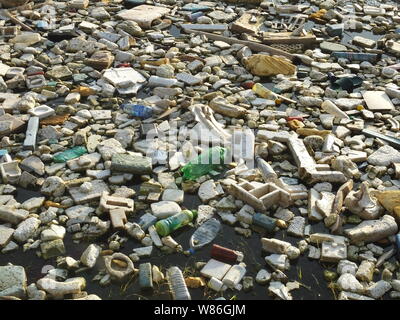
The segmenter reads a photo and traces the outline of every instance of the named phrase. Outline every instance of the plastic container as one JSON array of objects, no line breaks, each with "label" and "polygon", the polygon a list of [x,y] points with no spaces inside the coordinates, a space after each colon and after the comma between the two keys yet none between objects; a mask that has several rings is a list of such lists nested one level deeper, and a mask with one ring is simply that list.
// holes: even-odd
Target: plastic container
[{"label": "plastic container", "polygon": [[216,219],[214,218],[210,218],[212,219],[208,220],[199,227],[190,238],[190,247],[189,252],[193,254],[195,250],[200,248],[204,246],[214,240],[220,230],[221,226],[220,222]]},{"label": "plastic container", "polygon": [[70,149],[60,153],[54,156],[53,160],[57,163],[62,163],[67,161],[73,159],[80,157],[82,155],[87,153],[87,149],[85,147],[79,146],[77,146]]},{"label": "plastic container", "polygon": [[274,180],[278,178],[277,174],[276,173],[269,163],[267,162],[259,156],[256,156],[257,167],[258,167],[265,182],[273,181]]},{"label": "plastic container", "polygon": [[29,118],[25,139],[23,143],[23,148],[26,149],[35,150],[36,145],[37,135],[39,127],[39,117],[35,116]]},{"label": "plastic container", "polygon": [[40,30],[48,30],[50,27],[47,21],[41,20],[40,20],[36,22],[36,28],[38,28]]},{"label": "plastic container", "polygon": [[191,300],[191,296],[187,288],[183,275],[181,271],[178,267],[172,267],[168,269],[167,274],[168,283],[174,300]]},{"label": "plastic container", "polygon": [[208,287],[217,292],[223,291],[224,287],[224,286],[223,282],[212,276],[208,283]]},{"label": "plastic container", "polygon": [[219,169],[224,162],[225,152],[226,154],[226,149],[220,146],[211,148],[206,151],[202,152],[197,158],[191,161],[180,170],[183,172],[183,178],[186,180],[195,180],[198,178],[207,174],[211,171]]},{"label": "plastic container", "polygon": [[338,118],[342,119],[350,119],[348,115],[334,104],[333,102],[329,100],[325,100],[321,105],[321,109],[330,114],[333,115]]},{"label": "plastic container", "polygon": [[238,285],[246,273],[246,268],[242,265],[238,264],[231,267],[222,280],[222,283],[226,285],[227,287],[232,288],[233,288]]},{"label": "plastic container", "polygon": [[183,210],[183,211],[165,219],[158,221],[155,225],[158,234],[163,237],[168,235],[174,231],[186,225],[192,221],[197,217],[197,211]]},{"label": "plastic container", "polygon": [[150,263],[143,263],[139,265],[139,283],[141,290],[145,291],[149,291],[153,290],[152,270],[152,267]]},{"label": "plastic container", "polygon": [[8,150],[4,149],[0,149],[0,157],[2,157],[6,155],[8,155]]},{"label": "plastic container", "polygon": [[145,213],[147,214],[142,215],[139,220],[138,223],[139,226],[145,231],[152,225],[154,225],[157,221],[157,217],[149,213]]},{"label": "plastic container", "polygon": [[277,220],[266,215],[259,213],[257,213],[253,215],[253,224],[257,226],[261,227],[267,231],[267,232],[272,233],[276,227],[277,225]]},{"label": "plastic container", "polygon": [[204,13],[200,11],[199,12],[195,12],[191,14],[187,15],[187,19],[190,21],[195,21],[200,17],[204,15]]},{"label": "plastic container", "polygon": [[125,104],[121,105],[121,107],[124,111],[134,117],[138,117],[144,119],[150,118],[151,117],[153,113],[153,109],[151,107],[142,105],[134,104]]},{"label": "plastic container", "polygon": [[172,87],[172,86],[177,84],[178,82],[178,80],[176,79],[172,79],[155,76],[151,76],[148,81],[148,85],[151,87],[159,87],[157,86],[164,87]]},{"label": "plastic container", "polygon": [[276,94],[259,83],[256,83],[252,88],[252,89],[256,94],[262,98],[268,99],[271,100],[275,100],[278,98],[277,94]]},{"label": "plastic container", "polygon": [[230,249],[214,244],[212,247],[210,256],[216,260],[226,263],[231,264],[242,261],[243,259],[243,255],[241,252]]}]

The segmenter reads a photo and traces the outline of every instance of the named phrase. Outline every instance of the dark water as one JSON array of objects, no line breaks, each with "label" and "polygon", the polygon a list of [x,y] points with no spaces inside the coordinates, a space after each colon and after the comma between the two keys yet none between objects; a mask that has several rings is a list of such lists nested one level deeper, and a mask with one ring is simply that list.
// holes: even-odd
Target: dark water
[{"label": "dark water", "polygon": [[[293,299],[332,299],[331,293],[323,276],[323,270],[317,261],[312,261],[305,257],[300,257],[297,262],[292,262],[290,270],[286,273],[290,281],[296,280],[310,288],[301,287],[297,290],[292,291]],[[252,238],[247,239],[235,233],[232,227],[222,223],[223,227],[213,243],[244,252],[244,261],[247,266],[247,275],[254,277],[261,268],[265,268],[271,272],[274,272],[266,264],[264,258],[266,254],[261,252],[260,234],[253,232]],[[141,292],[136,278],[126,290],[122,289],[123,285],[113,284],[107,287],[101,287],[98,283],[90,281],[102,267],[101,258],[93,270],[75,275],[85,277],[87,281],[87,291],[98,295],[104,299],[170,299],[167,285],[163,285],[156,289],[154,294],[145,294]],[[141,259],[139,263],[148,262],[156,265],[164,272],[169,266],[179,266],[188,275],[199,275],[194,268],[194,263],[200,261],[207,262],[210,258],[211,245],[207,245],[193,255],[188,257],[180,253],[166,254],[155,248],[151,257]],[[41,272],[43,267],[47,265],[56,266],[55,258],[46,261],[36,256],[36,250],[30,250],[24,253],[20,249],[14,252],[0,256],[0,265],[4,265],[9,262],[26,267],[29,285],[44,276]],[[228,300],[234,296],[241,300],[272,299],[267,294],[267,287],[255,284],[254,290],[248,293],[229,290],[222,294]],[[78,260],[89,243],[74,243],[71,239],[71,235],[67,234],[64,240],[67,255]],[[174,239],[182,245],[184,249],[188,249],[189,238],[195,230],[188,226],[173,234]],[[197,289],[189,289],[193,299],[208,299],[220,296],[211,290]],[[16,199],[21,202],[39,194],[33,191],[19,189]],[[201,203],[197,196],[185,195],[185,201],[184,206],[188,208],[195,208]],[[132,249],[141,246],[137,241],[130,239],[120,251],[126,254],[132,253]],[[283,232],[278,232],[275,237],[295,244],[302,239],[285,236]],[[134,217],[130,220],[136,221],[138,217]],[[113,235],[112,230],[107,236]],[[138,268],[138,262],[134,266]],[[302,278],[298,278],[301,272]],[[273,235],[264,235],[268,237]]]},{"label": "dark water", "polygon": [[[296,260],[291,262],[290,270],[285,272],[290,281],[297,281],[302,284],[299,288],[290,292],[295,300],[328,300],[336,298],[332,292],[323,276],[323,270],[335,271],[336,265],[309,259],[305,256],[301,256]],[[264,258],[267,254],[261,250],[261,237],[274,237],[295,244],[302,239],[288,236],[285,231],[280,231],[273,235],[253,232],[252,236],[247,239],[235,233],[233,227],[223,224],[222,228],[216,239],[212,242],[244,253],[244,261],[247,266],[247,276],[255,277],[258,271],[263,267],[272,273],[272,269],[266,265]],[[137,278],[130,279],[128,287],[124,284],[112,284],[106,287],[101,287],[98,283],[91,280],[103,266],[101,257],[96,266],[89,271],[77,274],[70,273],[69,277],[82,276],[87,280],[87,293],[96,294],[103,299],[120,300],[155,299],[170,299],[167,283],[156,287],[152,294],[140,292]],[[164,272],[171,266],[179,266],[186,276],[199,276],[199,272],[195,270],[194,263],[200,261],[207,262],[210,258],[211,245],[207,245],[193,255],[188,257],[180,253],[164,254],[154,247],[151,257],[142,259],[134,265],[137,269],[140,263],[149,262],[157,266]],[[35,249],[23,253],[21,248],[16,251],[6,254],[0,254],[0,265],[4,265],[10,262],[16,265],[21,265],[25,267],[28,278],[28,284],[35,282],[43,276],[42,270],[44,266],[56,266],[55,258],[46,261],[38,257]],[[221,294],[208,289],[189,289],[193,299],[212,299],[222,296],[227,299],[250,300],[275,299],[268,295],[266,286],[258,285],[254,280],[254,289],[248,292],[228,290]],[[80,256],[90,243],[73,243],[71,236],[68,232],[64,240],[67,255],[79,260]],[[188,226],[171,235],[177,242],[182,245],[184,250],[188,249],[189,238],[195,230]],[[20,202],[41,194],[34,191],[19,189],[16,199]],[[188,208],[195,208],[201,203],[197,196],[185,194],[184,206]],[[132,253],[132,249],[142,246],[135,240],[129,239],[120,251],[126,254]],[[329,232],[322,223],[312,225],[312,232]],[[95,243],[106,243],[106,239],[115,232],[111,231],[102,239]],[[129,220],[136,222],[140,214]],[[298,214],[297,208],[291,207],[292,212]],[[391,249],[385,247],[385,251]]]}]

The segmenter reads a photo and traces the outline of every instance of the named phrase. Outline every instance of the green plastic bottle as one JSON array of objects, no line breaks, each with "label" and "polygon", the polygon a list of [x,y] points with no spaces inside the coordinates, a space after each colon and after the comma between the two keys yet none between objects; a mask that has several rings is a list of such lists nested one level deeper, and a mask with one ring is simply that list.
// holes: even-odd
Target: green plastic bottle
[{"label": "green plastic bottle", "polygon": [[257,213],[253,215],[253,224],[254,224],[261,227],[266,230],[268,231],[266,232],[272,233],[277,225],[277,219],[272,218],[266,215],[259,213]]},{"label": "green plastic bottle", "polygon": [[79,146],[77,146],[70,149],[60,153],[54,156],[53,160],[57,163],[62,163],[72,159],[74,159],[81,156],[82,155],[87,153],[87,149],[85,147]]},{"label": "green plastic bottle", "polygon": [[195,180],[198,178],[207,174],[211,171],[219,169],[224,162],[224,160],[226,149],[222,147],[217,146],[209,149],[203,152],[195,159],[186,164],[181,170],[183,173],[183,178],[186,180]]},{"label": "green plastic bottle", "polygon": [[189,211],[191,210],[183,210],[183,211],[165,219],[163,219],[159,221],[155,224],[156,230],[159,235],[163,237],[168,235],[181,227],[186,225],[192,221],[197,217],[197,211],[195,210]]}]

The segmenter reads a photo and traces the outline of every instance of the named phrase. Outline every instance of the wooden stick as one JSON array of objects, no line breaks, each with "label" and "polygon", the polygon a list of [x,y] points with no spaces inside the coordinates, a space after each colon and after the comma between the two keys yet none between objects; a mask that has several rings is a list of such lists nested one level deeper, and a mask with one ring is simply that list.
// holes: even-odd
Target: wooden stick
[{"label": "wooden stick", "polygon": [[239,40],[240,39],[226,37],[219,35],[200,31],[194,30],[189,30],[185,29],[185,32],[189,33],[193,33],[203,35],[212,40],[225,42],[229,44],[242,44],[257,52],[267,52],[273,55],[278,55],[283,56],[293,61],[294,55],[291,54],[282,50],[277,49],[270,46],[249,41]]},{"label": "wooden stick", "polygon": [[8,10],[4,9],[3,12],[11,21],[19,25],[25,30],[32,32],[34,32],[36,31],[22,22],[17,18],[11,15],[11,14]]},{"label": "wooden stick", "polygon": [[282,95],[278,94],[276,94],[278,98],[282,98],[281,99],[286,101],[290,103],[297,103],[296,101],[288,98]]},{"label": "wooden stick", "polygon": [[282,35],[278,34],[264,33],[263,36],[263,43],[270,44],[314,44],[316,41],[316,37],[313,35],[308,35],[303,37],[299,36],[291,36],[291,35],[287,33],[283,33]]}]

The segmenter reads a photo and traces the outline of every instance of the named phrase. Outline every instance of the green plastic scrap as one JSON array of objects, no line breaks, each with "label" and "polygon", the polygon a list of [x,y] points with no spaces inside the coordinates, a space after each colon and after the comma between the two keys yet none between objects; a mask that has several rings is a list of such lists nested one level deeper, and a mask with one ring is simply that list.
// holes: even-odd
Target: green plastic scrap
[{"label": "green plastic scrap", "polygon": [[77,146],[72,148],[58,154],[54,156],[54,162],[59,163],[63,163],[69,160],[77,158],[81,156],[82,155],[87,153],[87,149],[85,147],[79,146]]}]

